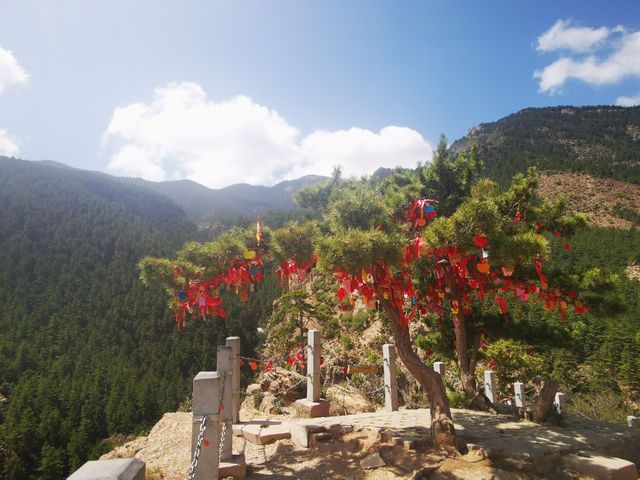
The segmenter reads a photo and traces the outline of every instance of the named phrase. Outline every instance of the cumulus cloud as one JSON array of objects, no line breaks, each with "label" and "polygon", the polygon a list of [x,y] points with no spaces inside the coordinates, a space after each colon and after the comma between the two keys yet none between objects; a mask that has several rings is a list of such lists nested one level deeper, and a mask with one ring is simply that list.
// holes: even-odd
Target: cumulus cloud
[{"label": "cumulus cloud", "polygon": [[537,50],[543,52],[547,52],[565,49],[583,53],[588,51],[608,38],[612,31],[620,31],[622,27],[617,27],[612,30],[606,27],[595,28],[583,27],[573,27],[570,20],[558,20],[551,28],[539,36],[537,40]]},{"label": "cumulus cloud", "polygon": [[9,156],[14,156],[18,153],[19,149],[19,143],[17,139],[9,134],[7,130],[0,128],[0,155]]},{"label": "cumulus cloud", "polygon": [[371,174],[379,166],[414,166],[418,161],[430,161],[432,148],[419,133],[408,128],[389,126],[376,133],[365,129],[355,128],[333,132],[317,131],[303,138],[298,129],[286,121],[277,111],[258,104],[246,96],[239,96],[220,102],[210,101],[201,87],[195,83],[183,82],[156,89],[150,103],[136,103],[115,109],[103,138],[103,145],[109,155],[107,170],[117,175],[137,176],[154,181],[187,178],[215,188],[241,182],[256,184],[272,184],[280,180],[308,174],[330,174],[334,165],[341,165],[345,175]]},{"label": "cumulus cloud", "polygon": [[29,74],[21,67],[11,51],[5,49],[0,46],[0,95],[8,88],[14,86],[23,85],[27,83],[29,79]]},{"label": "cumulus cloud", "polygon": [[640,94],[631,97],[627,96],[622,96],[618,97],[616,101],[616,105],[620,106],[624,106],[627,107],[640,105]]},{"label": "cumulus cloud", "polygon": [[567,22],[558,21],[553,27],[538,38],[538,50],[545,52],[564,49],[569,52],[543,69],[534,71],[534,77],[538,79],[540,91],[552,93],[557,92],[569,79],[576,79],[595,86],[610,85],[618,83],[626,78],[640,78],[640,32],[633,32],[620,27],[610,29],[603,27],[597,29],[569,27]]}]

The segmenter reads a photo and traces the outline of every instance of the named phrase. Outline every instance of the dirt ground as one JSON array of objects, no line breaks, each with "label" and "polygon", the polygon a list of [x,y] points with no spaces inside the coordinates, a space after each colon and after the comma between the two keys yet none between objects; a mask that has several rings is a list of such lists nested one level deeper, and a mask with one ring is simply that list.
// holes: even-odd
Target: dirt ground
[{"label": "dirt ground", "polygon": [[[493,467],[490,461],[472,453],[456,459],[447,458],[428,448],[412,450],[400,445],[394,445],[382,439],[378,430],[364,428],[333,437],[328,441],[318,441],[307,449],[299,446],[290,440],[281,440],[274,443],[260,446],[246,441],[240,437],[233,437],[234,452],[244,452],[248,470],[247,479],[307,479],[311,480],[332,479],[375,480],[408,479],[497,479],[510,480],[529,478],[520,474],[504,471]],[[140,437],[119,447],[101,459],[138,457],[147,463],[147,478],[157,480],[181,480],[185,478],[190,460],[191,413],[166,413],[147,437]],[[368,456],[375,453],[379,454],[386,465],[369,469],[362,467],[360,462]]]}]

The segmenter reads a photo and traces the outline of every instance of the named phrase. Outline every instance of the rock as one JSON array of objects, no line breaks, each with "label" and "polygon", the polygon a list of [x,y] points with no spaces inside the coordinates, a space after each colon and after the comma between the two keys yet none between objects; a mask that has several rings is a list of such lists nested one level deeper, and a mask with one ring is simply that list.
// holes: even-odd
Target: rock
[{"label": "rock", "polygon": [[246,395],[249,396],[254,394],[259,391],[261,391],[261,387],[260,384],[258,384],[254,383],[247,386],[246,391]]},{"label": "rock", "polygon": [[276,396],[269,392],[266,392],[259,406],[259,411],[269,414],[274,414],[281,413],[281,409],[276,398]]},{"label": "rock", "polygon": [[379,468],[380,467],[386,466],[386,464],[378,452],[374,452],[376,453],[371,454],[366,457],[360,462],[360,466],[365,469]]},{"label": "rock", "polygon": [[481,461],[487,459],[489,456],[486,450],[474,445],[469,447],[469,452],[461,457],[468,463],[473,463]]}]

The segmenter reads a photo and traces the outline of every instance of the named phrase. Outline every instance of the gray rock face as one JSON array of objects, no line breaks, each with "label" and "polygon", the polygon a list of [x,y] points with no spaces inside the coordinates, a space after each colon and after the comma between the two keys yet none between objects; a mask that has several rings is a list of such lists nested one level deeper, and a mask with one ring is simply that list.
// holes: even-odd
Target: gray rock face
[{"label": "gray rock face", "polygon": [[386,464],[378,452],[369,455],[362,460],[361,459],[360,466],[364,469],[369,469],[382,467],[387,465]]}]

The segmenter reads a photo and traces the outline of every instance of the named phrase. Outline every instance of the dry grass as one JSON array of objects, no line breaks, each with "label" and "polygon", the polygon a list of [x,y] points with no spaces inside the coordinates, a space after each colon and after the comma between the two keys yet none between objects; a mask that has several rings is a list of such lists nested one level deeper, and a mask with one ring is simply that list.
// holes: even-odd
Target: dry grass
[{"label": "dry grass", "polygon": [[565,173],[556,174],[543,176],[540,181],[539,191],[542,196],[549,199],[564,197],[570,209],[575,212],[585,214],[588,218],[591,226],[629,229],[633,227],[633,222],[626,218],[622,218],[619,212],[622,209],[635,212],[636,215],[640,215],[640,185],[613,180],[594,177],[585,174]]}]

